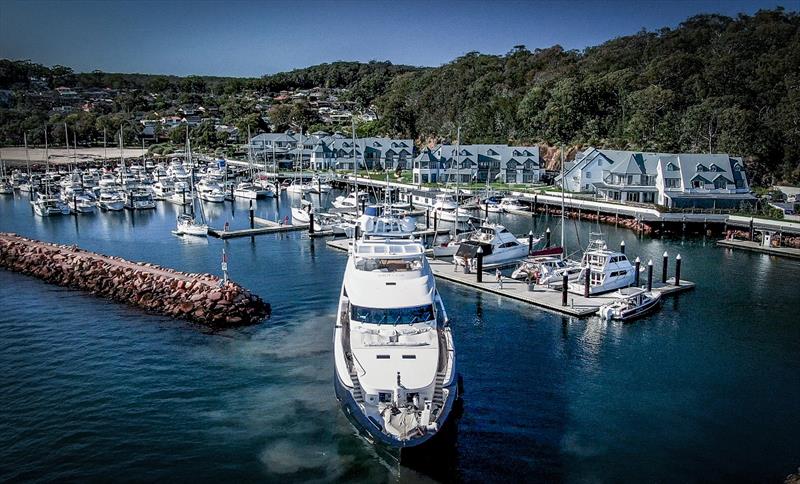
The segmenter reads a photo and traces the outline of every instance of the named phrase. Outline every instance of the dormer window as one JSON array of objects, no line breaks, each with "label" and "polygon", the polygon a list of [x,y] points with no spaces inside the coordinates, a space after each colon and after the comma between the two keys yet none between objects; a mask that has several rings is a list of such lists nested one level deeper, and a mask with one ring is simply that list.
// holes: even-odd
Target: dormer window
[{"label": "dormer window", "polygon": [[673,163],[671,162],[669,163],[668,163],[666,167],[667,171],[679,171],[679,167]]},{"label": "dormer window", "polygon": [[699,172],[704,172],[708,171],[708,169],[705,165],[698,163],[696,167],[696,171]]},{"label": "dormer window", "polygon": [[710,167],[710,171],[715,172],[717,172],[722,171],[720,167],[715,164],[712,164]]}]

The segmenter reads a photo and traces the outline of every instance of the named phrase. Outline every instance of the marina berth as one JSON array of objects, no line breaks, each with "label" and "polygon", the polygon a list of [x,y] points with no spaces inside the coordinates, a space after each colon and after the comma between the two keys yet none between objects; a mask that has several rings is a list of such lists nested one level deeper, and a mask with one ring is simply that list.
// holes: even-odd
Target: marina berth
[{"label": "marina berth", "polygon": [[459,395],[455,350],[448,319],[422,246],[414,240],[375,238],[366,237],[354,242],[345,270],[334,332],[335,391],[345,413],[360,432],[368,435],[371,441],[391,449],[400,449],[401,457],[404,450],[421,445],[433,438],[444,426]]},{"label": "marina berth", "polygon": [[516,262],[528,255],[528,241],[519,239],[509,232],[503,225],[495,224],[484,224],[459,242],[454,257],[455,264],[462,266],[466,263],[475,268],[479,248],[485,265],[505,265]]},{"label": "marina berth", "polygon": [[614,320],[629,321],[642,316],[656,309],[661,301],[661,294],[656,292],[648,291],[641,288],[624,288],[619,290],[615,301],[602,305],[596,313],[604,320]]},{"label": "marina berth", "polygon": [[569,291],[574,293],[585,294],[588,288],[588,295],[599,294],[630,286],[635,282],[635,271],[634,267],[623,253],[608,249],[604,240],[595,238],[583,254],[581,272],[575,280],[569,284]]}]

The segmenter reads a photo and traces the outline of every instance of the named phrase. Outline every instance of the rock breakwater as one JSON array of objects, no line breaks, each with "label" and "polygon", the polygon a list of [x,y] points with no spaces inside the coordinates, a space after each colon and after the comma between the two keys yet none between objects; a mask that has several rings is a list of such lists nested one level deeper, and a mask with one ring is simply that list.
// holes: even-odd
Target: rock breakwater
[{"label": "rock breakwater", "polygon": [[226,327],[256,324],[270,315],[270,305],[257,296],[231,281],[225,283],[218,277],[208,274],[185,273],[147,263],[132,262],[121,258],[94,253],[74,246],[52,244],[25,238],[14,234],[0,233],[0,267],[36,277],[53,284],[84,290],[95,295],[141,308],[147,311],[187,320],[214,327]]}]

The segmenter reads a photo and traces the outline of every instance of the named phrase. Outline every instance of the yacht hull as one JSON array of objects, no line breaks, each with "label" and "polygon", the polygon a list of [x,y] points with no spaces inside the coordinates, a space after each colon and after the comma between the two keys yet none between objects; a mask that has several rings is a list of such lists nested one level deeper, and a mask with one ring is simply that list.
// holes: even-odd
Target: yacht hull
[{"label": "yacht hull", "polygon": [[400,453],[396,456],[401,459],[410,457],[419,452],[425,451],[439,443],[449,435],[449,431],[455,424],[456,414],[452,411],[461,398],[461,392],[458,384],[460,377],[454,378],[452,384],[443,388],[450,390],[448,399],[444,406],[441,419],[443,423],[440,429],[435,432],[429,432],[420,437],[405,441],[399,441],[388,436],[379,430],[366,416],[361,410],[359,405],[355,400],[350,389],[343,383],[334,369],[334,386],[336,397],[340,404],[343,412],[354,427],[362,436],[372,443],[378,444],[388,451],[393,454]]}]

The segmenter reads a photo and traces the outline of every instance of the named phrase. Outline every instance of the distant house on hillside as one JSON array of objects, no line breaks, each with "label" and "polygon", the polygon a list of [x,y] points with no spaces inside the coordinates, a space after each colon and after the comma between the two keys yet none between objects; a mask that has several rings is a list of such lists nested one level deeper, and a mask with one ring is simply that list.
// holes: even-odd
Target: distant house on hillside
[{"label": "distant house on hillside", "polygon": [[[742,160],[726,154],[687,154],[655,153],[589,148],[578,156],[575,162],[564,174],[564,185],[567,190],[575,192],[595,193],[602,199],[631,203],[656,204],[672,208],[736,208],[743,202],[753,201]],[[555,182],[561,184],[560,175]]]}]

